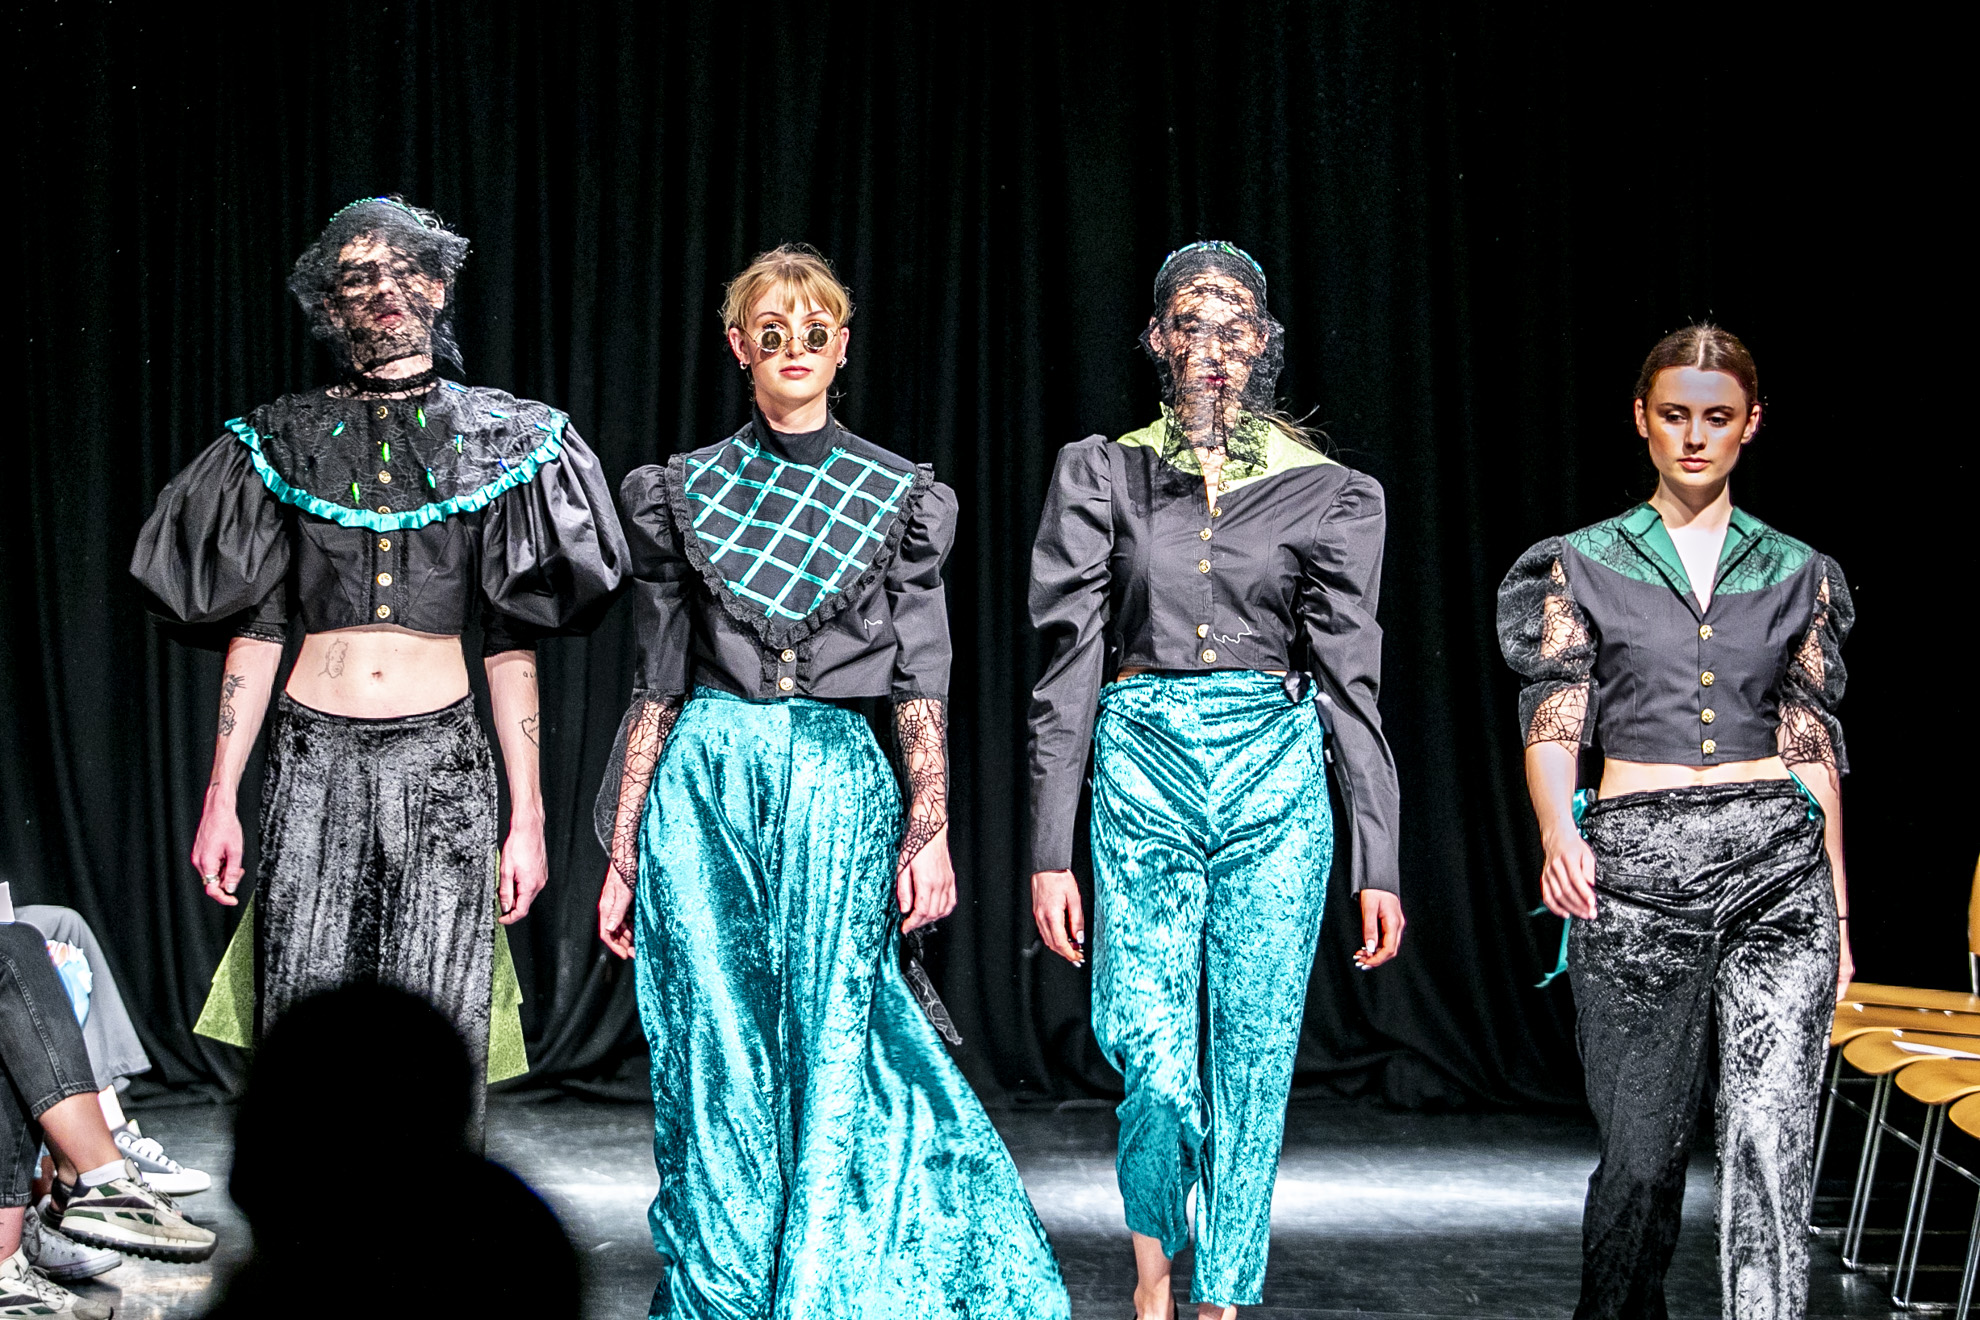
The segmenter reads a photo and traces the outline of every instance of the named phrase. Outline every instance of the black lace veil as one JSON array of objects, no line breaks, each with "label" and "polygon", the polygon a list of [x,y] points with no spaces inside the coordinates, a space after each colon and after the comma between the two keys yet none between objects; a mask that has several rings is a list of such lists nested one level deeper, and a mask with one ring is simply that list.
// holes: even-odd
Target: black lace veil
[{"label": "black lace veil", "polygon": [[[452,332],[454,279],[469,253],[468,239],[446,228],[437,214],[393,196],[358,199],[334,214],[317,240],[300,255],[286,285],[301,307],[313,335],[331,351],[341,371],[347,374],[414,353],[430,351],[434,358],[461,367],[460,350]],[[340,259],[345,246],[368,235],[387,251],[376,263],[397,274],[417,272],[441,284],[444,292],[438,305],[430,305],[411,288],[400,288],[408,322],[397,331],[351,337],[332,320],[327,304],[346,296],[343,283],[351,273]]]}]

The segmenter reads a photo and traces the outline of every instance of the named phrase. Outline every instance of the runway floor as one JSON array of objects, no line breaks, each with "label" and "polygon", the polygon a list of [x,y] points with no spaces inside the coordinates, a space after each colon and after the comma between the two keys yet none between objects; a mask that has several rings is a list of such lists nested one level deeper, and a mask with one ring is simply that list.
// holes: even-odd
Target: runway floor
[{"label": "runway floor", "polygon": [[[1591,1125],[1573,1117],[1521,1114],[1408,1114],[1366,1104],[1302,1101],[1293,1105],[1273,1216],[1273,1245],[1264,1306],[1242,1312],[1255,1320],[1409,1317],[1565,1318],[1572,1312],[1578,1276],[1579,1216],[1594,1149]],[[560,1214],[586,1265],[588,1320],[642,1317],[658,1273],[643,1219],[655,1185],[646,1108],[579,1101],[497,1098],[490,1108],[490,1154],[529,1180]],[[1079,1320],[1125,1320],[1132,1265],[1112,1168],[1114,1121],[1106,1108],[1003,1112],[996,1116],[1058,1252]],[[222,1250],[205,1266],[171,1266],[132,1261],[82,1289],[107,1299],[121,1293],[120,1318],[143,1320],[200,1315],[212,1280],[247,1253],[247,1229],[220,1187],[185,1202],[195,1218],[222,1231]],[[1719,1315],[1708,1156],[1692,1163],[1684,1231],[1668,1284],[1671,1316],[1706,1320]],[[213,1106],[147,1109],[142,1120],[179,1158],[224,1178],[230,1110]],[[1892,1316],[1883,1278],[1841,1273],[1831,1241],[1812,1248],[1811,1317]],[[325,1193],[347,1195],[366,1231],[395,1232],[382,1205],[363,1206],[390,1184],[389,1152],[340,1152],[355,1177],[340,1183],[309,1170],[310,1183]],[[1956,1260],[1972,1195],[1950,1213],[1934,1254]],[[1921,1281],[1920,1294],[1946,1295],[1957,1276],[1941,1273]],[[1910,1152],[1889,1161],[1909,1177]],[[1855,1136],[1840,1132],[1851,1162]],[[406,1243],[409,1263],[418,1259],[418,1242]],[[1177,1264],[1186,1289],[1187,1253]]]}]

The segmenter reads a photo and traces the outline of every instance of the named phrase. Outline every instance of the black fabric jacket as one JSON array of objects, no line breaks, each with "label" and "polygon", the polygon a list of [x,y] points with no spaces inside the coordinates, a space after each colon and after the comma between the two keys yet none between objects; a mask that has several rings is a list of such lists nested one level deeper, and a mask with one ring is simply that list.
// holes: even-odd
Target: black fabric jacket
[{"label": "black fabric jacket", "polygon": [[633,701],[679,699],[700,683],[750,699],[947,699],[952,657],[942,567],[955,537],[957,498],[925,465],[915,465],[832,424],[810,437],[783,437],[758,415],[727,441],[628,473],[619,493],[630,541],[638,657]]},{"label": "black fabric jacket", "polygon": [[281,642],[293,611],[310,633],[387,623],[431,634],[460,634],[479,603],[486,653],[529,647],[539,635],[587,629],[620,586],[628,560],[625,538],[597,461],[557,410],[495,390],[442,381],[422,397],[399,400],[332,397],[320,391],[290,395],[227,424],[229,432],[169,482],[141,533],[130,564],[154,611],[179,623]]},{"label": "black fabric jacket", "polygon": [[1498,591],[1498,623],[1502,653],[1526,681],[1520,700],[1521,733],[1527,744],[1553,740],[1574,747],[1593,745],[1617,760],[1699,767],[1782,755],[1790,765],[1817,762],[1848,770],[1842,731],[1834,713],[1847,681],[1840,649],[1855,619],[1848,585],[1834,561],[1735,508],[1722,550],[1708,609],[1700,609],[1682,562],[1656,510],[1646,503],[1618,517],[1534,545],[1514,564]]},{"label": "black fabric jacket", "polygon": [[1382,634],[1376,618],[1385,530],[1384,498],[1378,482],[1275,434],[1263,473],[1228,484],[1213,515],[1206,505],[1202,477],[1163,456],[1159,424],[1115,442],[1093,435],[1061,450],[1034,546],[1030,603],[1031,618],[1048,648],[1048,664],[1034,691],[1030,711],[1031,865],[1034,872],[1070,866],[1077,806],[1088,763],[1100,688],[1123,668],[1196,673],[1233,669],[1311,673],[1317,681],[1350,814],[1352,888],[1397,891],[1397,777],[1378,711]]}]

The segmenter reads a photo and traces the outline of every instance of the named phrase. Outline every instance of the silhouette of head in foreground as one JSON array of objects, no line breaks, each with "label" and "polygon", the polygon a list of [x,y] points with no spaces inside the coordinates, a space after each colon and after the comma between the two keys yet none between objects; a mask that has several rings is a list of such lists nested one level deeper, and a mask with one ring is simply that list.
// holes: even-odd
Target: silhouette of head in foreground
[{"label": "silhouette of head in foreground", "polygon": [[[519,1178],[468,1148],[473,1079],[468,1053],[450,1021],[416,995],[383,986],[359,984],[300,1000],[274,1025],[256,1052],[237,1118],[230,1192],[253,1228],[254,1251],[209,1320],[282,1315],[289,1320],[358,1314],[469,1315],[485,1320],[579,1317],[580,1289],[575,1253],[552,1212]],[[340,1172],[323,1168],[338,1152],[352,1163]]]}]

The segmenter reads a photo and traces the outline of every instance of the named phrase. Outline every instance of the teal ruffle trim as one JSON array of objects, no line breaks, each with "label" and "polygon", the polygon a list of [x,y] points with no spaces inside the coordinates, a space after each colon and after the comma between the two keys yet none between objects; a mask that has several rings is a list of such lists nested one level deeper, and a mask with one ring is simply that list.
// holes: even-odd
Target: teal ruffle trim
[{"label": "teal ruffle trim", "polygon": [[426,504],[414,509],[386,514],[331,503],[291,485],[265,458],[259,433],[241,417],[224,423],[249,448],[255,470],[268,490],[280,501],[345,527],[362,527],[379,533],[421,528],[459,514],[480,511],[505,492],[534,479],[542,465],[558,458],[562,451],[561,437],[567,419],[561,412],[551,411],[547,439],[526,457],[511,465],[504,475],[470,493]]}]

